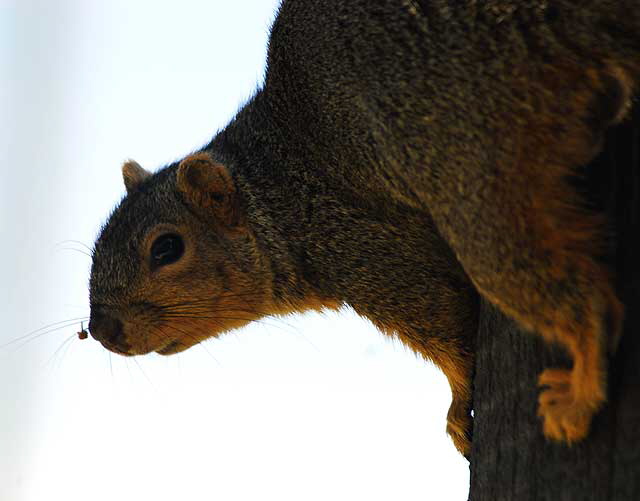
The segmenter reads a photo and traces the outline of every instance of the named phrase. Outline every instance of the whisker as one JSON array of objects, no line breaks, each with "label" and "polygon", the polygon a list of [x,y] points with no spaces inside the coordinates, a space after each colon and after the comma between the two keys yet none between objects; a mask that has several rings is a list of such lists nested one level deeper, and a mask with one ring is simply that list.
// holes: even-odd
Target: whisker
[{"label": "whisker", "polygon": [[55,244],[54,246],[57,246],[69,243],[73,243],[78,244],[84,247],[89,253],[93,252],[91,248],[82,242],[78,240],[68,239],[70,240],[64,240]]},{"label": "whisker", "polygon": [[[227,328],[221,321],[227,320],[236,321],[245,321],[248,323],[264,323],[267,325],[263,320],[259,319],[254,319],[254,317],[225,316],[196,315],[179,314],[181,315],[162,315],[161,318],[169,320],[180,319],[200,319],[204,320],[217,321],[216,325],[223,329]],[[277,327],[275,324],[273,327]]]},{"label": "whisker", "polygon": [[132,357],[134,362],[135,362],[141,372],[150,385],[153,386],[153,384],[147,375],[138,361],[136,357]]},{"label": "whisker", "polygon": [[252,313],[264,316],[268,316],[281,318],[288,314],[279,314],[248,306],[243,307],[235,306],[231,308],[225,305],[209,304],[205,306],[198,305],[194,306],[173,307],[164,305],[160,306],[163,312],[170,313],[196,313],[201,312],[208,313],[223,312],[231,310],[244,312],[247,313]]},{"label": "whisker", "polygon": [[[175,315],[170,315],[162,314],[161,319],[192,319],[215,320],[247,321],[249,323],[254,323],[273,327],[274,328],[283,329],[282,325],[278,325],[277,323],[270,323],[260,318],[256,319],[252,317],[226,316],[194,315],[189,315],[185,314]],[[298,331],[294,327],[289,324],[284,323],[284,325]],[[223,324],[217,323],[221,328],[225,328]]]},{"label": "whisker", "polygon": [[199,340],[193,335],[189,333],[183,331],[172,325],[167,325],[167,327],[172,329],[177,332],[187,337],[192,340],[204,350],[219,366],[222,366],[219,361],[206,347],[204,343],[203,343],[206,339]]},{"label": "whisker", "polygon": [[[15,351],[43,336],[75,325],[77,321],[76,321],[36,334],[31,333],[20,337],[11,341],[0,346],[0,348],[3,348],[20,341],[24,340],[22,343],[16,346]],[[23,340],[28,336],[32,336],[27,339]]]},{"label": "whisker", "polygon": [[0,345],[0,348],[3,348],[12,344],[20,341],[30,336],[39,332],[50,328],[56,326],[63,324],[67,324],[51,330],[50,330],[45,333],[53,332],[56,330],[68,327],[72,325],[81,321],[85,321],[90,317],[84,316],[86,317],[79,317],[56,322],[47,325],[27,333],[4,344]]},{"label": "whisker", "polygon": [[[312,348],[318,352],[320,352],[319,348],[298,329],[294,326],[285,322],[280,321],[283,325],[267,322],[262,319],[242,318],[238,317],[218,316],[213,317],[209,315],[188,315],[184,314],[178,315],[171,315],[163,314],[160,318],[169,320],[174,319],[192,319],[221,320],[240,320],[258,324],[266,328],[271,327],[285,332],[296,337],[301,336]],[[222,329],[227,330],[220,322],[216,322],[217,326]],[[169,325],[175,330],[181,332],[175,326]],[[284,328],[285,327],[289,327],[291,331]]]},{"label": "whisker", "polygon": [[[165,333],[159,326],[150,326],[149,331],[149,333],[159,339],[163,346],[165,346],[169,344],[172,340],[172,338]],[[165,345],[165,341],[169,341],[170,342]]]},{"label": "whisker", "polygon": [[[166,325],[163,327],[167,327],[190,339],[196,343],[200,342],[196,336],[190,333],[183,331],[172,325]],[[156,326],[157,330],[158,329],[164,334],[165,338],[171,340],[172,338],[165,333],[159,326]]]},{"label": "whisker", "polygon": [[259,310],[255,308],[241,307],[235,307],[231,308],[227,306],[219,306],[180,308],[162,308],[163,312],[180,314],[181,313],[211,313],[235,311],[239,311],[245,313],[251,313],[263,316],[273,316],[273,314],[269,312]]},{"label": "whisker", "polygon": [[70,247],[62,247],[64,248],[60,248],[60,250],[74,251],[82,254],[90,258],[91,260],[92,256],[91,255],[84,251],[83,250]]},{"label": "whisker", "polygon": [[45,365],[44,364],[43,369],[47,367],[60,351],[63,347],[69,343],[75,336],[75,334],[70,335],[72,336],[67,337],[65,341],[60,344],[59,346],[49,358]]},{"label": "whisker", "polygon": [[130,381],[131,382],[133,382],[133,378],[130,367],[128,361],[128,357],[123,360],[125,360],[125,364],[129,375]]},{"label": "whisker", "polygon": [[[25,334],[12,340],[5,344],[0,345],[0,348],[4,348],[4,347],[17,342],[25,338],[43,330],[48,329],[57,325],[68,323],[72,325],[75,323],[83,321],[88,319],[90,317],[79,317],[75,318],[69,318],[66,320],[61,320],[58,322],[53,322],[53,323],[32,331]],[[62,326],[61,329],[67,326]]]},{"label": "whisker", "polygon": [[[214,305],[204,309],[200,308],[186,308],[182,309],[162,308],[169,313],[198,312],[203,311],[206,313],[213,313],[221,311],[222,312],[229,311],[229,307],[222,305]],[[232,310],[247,313],[255,314],[267,317],[276,318],[280,320],[289,314],[280,314],[262,310],[251,306],[239,307],[234,306]]]},{"label": "whisker", "polygon": [[[201,310],[193,309],[193,311],[175,312],[172,310],[168,313],[163,311],[162,318],[166,319],[189,318],[199,319],[197,318],[212,320],[216,319],[227,320],[247,320],[252,323],[256,323],[266,327],[272,327],[283,331],[295,336],[302,336],[307,343],[315,350],[320,352],[319,348],[299,329],[292,324],[284,321],[280,316],[267,314],[256,310],[251,310],[247,309],[238,311],[243,311],[249,314],[255,314],[267,316],[277,321],[277,323],[267,322],[261,318],[255,319],[224,316],[217,315],[213,318],[210,314],[217,310],[208,309],[203,312],[207,315],[195,315]],[[187,313],[194,313],[194,315],[190,315]],[[292,330],[288,331],[284,327]]]},{"label": "whisker", "polygon": [[61,366],[64,359],[71,348],[73,345],[74,347],[74,342],[70,342],[66,345],[68,346],[62,351],[62,354],[60,358],[59,367]]},{"label": "whisker", "polygon": [[267,311],[263,311],[255,307],[249,305],[241,306],[236,306],[230,307],[226,305],[210,304],[202,305],[174,307],[159,306],[163,311],[179,313],[186,312],[211,312],[235,310],[262,314],[262,315],[266,316],[274,314]]},{"label": "whisker", "polygon": [[223,294],[220,296],[199,299],[186,301],[182,301],[170,303],[163,303],[163,306],[170,307],[184,306],[204,304],[210,304],[221,299],[221,297],[226,298],[244,298],[259,297],[263,297],[263,294],[252,292],[243,293]]},{"label": "whisker", "polygon": [[170,338],[163,332],[161,330],[158,326],[152,325],[150,328],[149,333],[153,335],[158,339],[162,341],[163,341]]},{"label": "whisker", "polygon": [[[280,324],[284,325],[289,328],[299,333],[300,331],[292,324],[287,322],[283,320],[283,315],[275,315],[262,312],[258,310],[241,309],[237,311],[248,313],[257,314],[265,316],[277,321]],[[257,320],[260,321],[260,319]]]}]

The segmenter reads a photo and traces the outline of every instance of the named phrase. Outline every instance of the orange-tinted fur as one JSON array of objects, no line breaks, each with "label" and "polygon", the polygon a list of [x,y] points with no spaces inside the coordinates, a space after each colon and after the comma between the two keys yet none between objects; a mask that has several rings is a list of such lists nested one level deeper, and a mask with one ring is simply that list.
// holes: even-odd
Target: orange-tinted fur
[{"label": "orange-tinted fur", "polygon": [[[480,286],[480,290],[523,325],[543,335],[548,341],[561,343],[569,352],[574,362],[573,370],[547,369],[539,377],[541,387],[539,415],[544,419],[544,433],[551,438],[573,442],[584,437],[588,430],[591,415],[605,401],[606,375],[604,357],[609,338],[618,338],[622,324],[623,307],[616,297],[610,271],[595,259],[603,247],[603,221],[601,216],[579,208],[580,201],[567,179],[574,169],[587,163],[596,153],[605,124],[600,131],[585,127],[589,109],[603,90],[602,76],[615,75],[616,82],[622,73],[619,68],[587,68],[556,65],[541,75],[540,93],[568,92],[560,98],[564,109],[546,110],[545,106],[550,100],[532,91],[532,109],[521,129],[527,135],[519,140],[519,160],[510,177],[512,183],[531,183],[535,188],[528,187],[532,196],[528,212],[522,213],[523,229],[530,234],[529,246],[534,256],[539,256],[538,269],[541,275],[557,281],[574,280],[567,272],[583,277],[593,296],[586,309],[576,303],[549,302],[547,298],[535,295],[536,291],[544,291],[543,284],[521,288],[528,293],[526,309],[519,309],[511,290],[507,301]],[[525,283],[530,279],[530,275],[518,277]],[[566,82],[572,82],[574,87],[567,91]],[[586,318],[576,321],[576,316]]]},{"label": "orange-tinted fur", "polygon": [[392,335],[396,334],[403,342],[427,360],[432,361],[444,374],[448,381],[452,394],[452,401],[447,414],[447,431],[458,450],[465,455],[470,454],[470,446],[472,423],[470,413],[472,394],[473,357],[469,352],[470,347],[463,344],[456,340],[445,341],[435,338],[422,343],[403,332],[403,326],[398,326],[387,328],[379,326],[382,331]]},{"label": "orange-tinted fur", "polygon": [[210,337],[268,315],[347,305],[443,369],[453,392],[446,430],[464,455],[470,451],[473,344],[478,317],[478,292],[527,329],[565,348],[574,360],[572,369],[546,369],[540,376],[539,412],[546,437],[571,443],[586,436],[593,415],[606,400],[606,350],[615,346],[622,327],[623,307],[615,295],[611,273],[599,260],[608,240],[605,218],[590,211],[571,180],[598,153],[606,127],[624,119],[640,77],[640,11],[632,0],[530,0],[445,1],[284,0],[272,28],[264,86],[202,150],[152,175],[130,160],[122,169],[128,194],[96,241],[91,282],[91,335],[119,354],[176,353]]}]

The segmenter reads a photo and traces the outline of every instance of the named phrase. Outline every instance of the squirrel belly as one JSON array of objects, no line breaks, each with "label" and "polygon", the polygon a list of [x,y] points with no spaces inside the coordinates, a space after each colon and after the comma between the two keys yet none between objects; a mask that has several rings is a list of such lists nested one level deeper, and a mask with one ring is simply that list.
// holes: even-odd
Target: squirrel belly
[{"label": "squirrel belly", "polygon": [[468,454],[471,434],[471,379],[479,293],[525,327],[566,348],[575,361],[572,370],[548,369],[541,374],[540,414],[547,437],[571,443],[586,436],[592,416],[606,399],[604,346],[620,332],[623,314],[609,271],[598,260],[598,248],[604,245],[602,217],[588,212],[576,189],[566,180],[597,153],[605,128],[624,118],[640,75],[640,15],[630,2],[606,1],[585,7],[571,1],[543,2],[494,1],[480,5],[449,2],[284,1],[272,28],[264,86],[202,150],[151,174],[131,160],[122,167],[127,195],[113,213],[96,242],[90,283],[91,317],[89,332],[107,348],[125,355],[177,353],[205,339],[268,315],[349,305],[384,331],[392,334],[445,371],[453,393],[447,429],[459,451]]}]

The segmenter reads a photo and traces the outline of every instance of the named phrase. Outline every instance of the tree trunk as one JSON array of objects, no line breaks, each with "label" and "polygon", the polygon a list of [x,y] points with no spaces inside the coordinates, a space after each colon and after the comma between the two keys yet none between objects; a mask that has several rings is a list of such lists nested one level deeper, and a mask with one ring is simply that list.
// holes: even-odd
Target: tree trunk
[{"label": "tree trunk", "polygon": [[617,241],[606,258],[616,270],[619,296],[626,306],[624,332],[617,351],[610,359],[608,402],[592,423],[590,434],[585,440],[570,447],[545,440],[537,413],[537,375],[546,367],[570,363],[560,349],[547,348],[539,337],[526,332],[488,303],[483,303],[478,337],[474,397],[475,416],[471,465],[470,501],[593,500],[640,501],[640,265],[640,208],[640,106],[636,104],[632,119],[608,131],[603,152],[587,168],[586,188],[590,199],[611,216]]}]

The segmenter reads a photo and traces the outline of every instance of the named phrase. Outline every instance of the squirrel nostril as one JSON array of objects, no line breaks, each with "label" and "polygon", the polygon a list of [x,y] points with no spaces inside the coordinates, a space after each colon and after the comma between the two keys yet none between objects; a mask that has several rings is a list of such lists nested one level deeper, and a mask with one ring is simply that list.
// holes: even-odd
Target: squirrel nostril
[{"label": "squirrel nostril", "polygon": [[89,332],[94,339],[101,342],[105,342],[113,344],[123,344],[124,339],[123,324],[121,320],[109,314],[101,307],[92,307],[89,324]]}]

